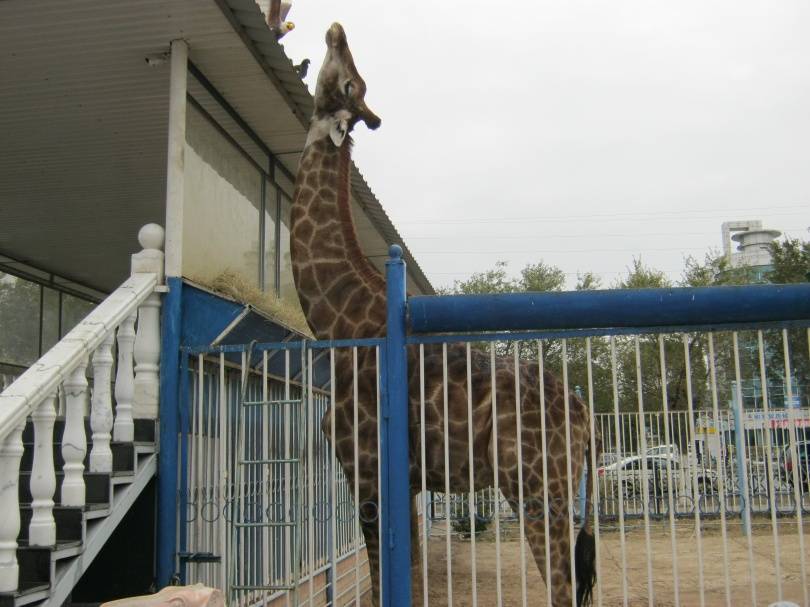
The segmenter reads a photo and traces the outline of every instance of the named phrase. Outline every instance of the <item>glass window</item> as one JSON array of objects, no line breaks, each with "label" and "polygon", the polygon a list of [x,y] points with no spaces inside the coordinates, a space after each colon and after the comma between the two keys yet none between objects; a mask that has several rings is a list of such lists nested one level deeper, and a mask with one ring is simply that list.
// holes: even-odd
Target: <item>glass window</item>
[{"label": "glass window", "polygon": [[61,332],[63,337],[89,314],[95,306],[95,304],[64,293],[63,292],[62,297]]},{"label": "glass window", "polygon": [[59,325],[60,321],[59,304],[59,292],[43,286],[42,328],[41,343],[41,353],[43,354],[56,344],[59,339]]},{"label": "glass window", "polygon": [[279,242],[280,246],[280,259],[281,263],[280,276],[280,298],[292,304],[297,307],[300,305],[293,277],[290,250],[290,230],[291,208],[292,204],[286,196],[282,196],[282,206],[281,204],[282,217]]},{"label": "glass window", "polygon": [[16,365],[28,366],[39,358],[39,329],[40,285],[0,272],[0,362]]},{"label": "glass window", "polygon": [[264,278],[263,291],[275,294],[276,264],[276,232],[277,214],[276,189],[271,180],[266,179],[265,192],[265,217],[264,240]]},{"label": "glass window", "polygon": [[254,287],[258,287],[260,255],[259,242],[262,176],[258,168],[239,151],[232,143],[193,106],[189,104],[187,114],[187,125],[185,157],[185,193],[183,239],[183,274],[194,281],[209,285],[218,277],[226,272]]}]

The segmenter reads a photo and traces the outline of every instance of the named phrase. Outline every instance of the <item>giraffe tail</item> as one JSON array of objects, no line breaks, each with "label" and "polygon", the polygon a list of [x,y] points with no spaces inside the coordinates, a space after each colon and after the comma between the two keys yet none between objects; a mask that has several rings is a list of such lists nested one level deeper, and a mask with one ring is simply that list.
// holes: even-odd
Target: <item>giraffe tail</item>
[{"label": "giraffe tail", "polygon": [[[591,606],[593,588],[596,581],[596,547],[588,507],[592,505],[592,479],[589,478],[586,484],[586,498],[583,516],[583,524],[575,542],[575,570],[577,607]],[[590,453],[591,449],[589,444],[587,452],[588,469],[595,468],[590,463],[597,462],[601,453],[601,437],[598,433],[594,438],[594,454]],[[591,474],[596,472],[591,470]]]}]

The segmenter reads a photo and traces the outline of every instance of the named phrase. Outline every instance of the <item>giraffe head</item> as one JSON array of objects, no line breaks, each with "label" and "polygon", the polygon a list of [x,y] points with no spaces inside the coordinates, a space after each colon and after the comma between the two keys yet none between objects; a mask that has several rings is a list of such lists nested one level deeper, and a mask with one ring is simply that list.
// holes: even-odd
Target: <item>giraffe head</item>
[{"label": "giraffe head", "polygon": [[320,139],[328,134],[336,146],[340,147],[347,134],[351,132],[357,122],[361,120],[372,130],[380,126],[381,120],[369,109],[364,100],[366,85],[356,68],[347,41],[345,32],[339,23],[333,23],[326,34],[327,53],[318,76],[314,101],[315,107],[310,137]]}]

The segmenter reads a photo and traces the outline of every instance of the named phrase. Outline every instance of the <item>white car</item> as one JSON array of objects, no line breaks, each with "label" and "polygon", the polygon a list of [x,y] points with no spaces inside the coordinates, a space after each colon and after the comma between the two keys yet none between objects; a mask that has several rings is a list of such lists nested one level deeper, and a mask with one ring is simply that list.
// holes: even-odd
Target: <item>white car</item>
[{"label": "white car", "polygon": [[[626,497],[643,495],[645,474],[650,497],[668,493],[670,483],[667,479],[667,468],[671,473],[671,485],[675,493],[683,493],[686,489],[685,485],[691,485],[691,479],[683,474],[688,470],[682,467],[680,459],[670,452],[668,457],[666,452],[662,454],[655,454],[644,456],[632,456],[615,463],[597,469],[598,478],[604,483],[605,490],[615,494],[621,479],[621,494]],[[698,491],[702,494],[712,491],[714,486],[714,475],[711,470],[697,468],[697,475]]]}]

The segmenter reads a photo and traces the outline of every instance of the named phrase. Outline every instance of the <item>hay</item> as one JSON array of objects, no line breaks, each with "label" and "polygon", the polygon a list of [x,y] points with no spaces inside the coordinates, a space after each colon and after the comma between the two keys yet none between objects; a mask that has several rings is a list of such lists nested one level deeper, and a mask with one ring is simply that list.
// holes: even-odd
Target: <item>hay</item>
[{"label": "hay", "polygon": [[209,286],[212,290],[218,293],[242,303],[248,304],[267,315],[273,320],[310,338],[314,338],[302,310],[298,305],[279,298],[272,293],[262,291],[238,273],[226,269],[212,280]]}]

